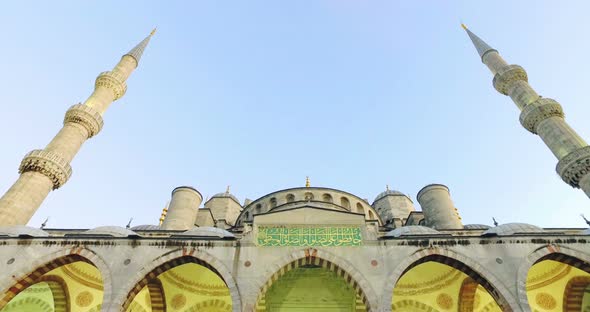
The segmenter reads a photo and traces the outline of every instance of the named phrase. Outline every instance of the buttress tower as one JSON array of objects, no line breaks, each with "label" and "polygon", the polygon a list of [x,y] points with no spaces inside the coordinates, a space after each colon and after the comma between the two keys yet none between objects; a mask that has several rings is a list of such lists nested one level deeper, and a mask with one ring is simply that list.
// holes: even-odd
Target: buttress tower
[{"label": "buttress tower", "polygon": [[509,96],[520,110],[520,124],[531,133],[539,135],[558,160],[556,170],[564,182],[575,188],[581,188],[590,198],[590,147],[569,125],[564,118],[564,113],[560,104],[556,100],[540,97],[528,83],[528,75],[520,65],[510,65],[502,58],[498,52],[469,30],[466,26],[462,25],[470,38],[483,62],[493,74],[493,86],[499,93]]},{"label": "buttress tower", "polygon": [[155,28],[148,36],[122,57],[116,66],[110,71],[100,73],[96,79],[94,91],[84,103],[74,105],[67,110],[63,123],[63,127],[44,149],[34,150],[28,153],[21,162],[19,169],[20,176],[8,191],[0,199],[0,225],[26,225],[51,190],[57,189],[67,182],[72,173],[70,163],[85,141],[99,133],[103,125],[103,115],[111,103],[122,97],[126,91],[126,80],[137,67],[143,53],[155,31]]}]

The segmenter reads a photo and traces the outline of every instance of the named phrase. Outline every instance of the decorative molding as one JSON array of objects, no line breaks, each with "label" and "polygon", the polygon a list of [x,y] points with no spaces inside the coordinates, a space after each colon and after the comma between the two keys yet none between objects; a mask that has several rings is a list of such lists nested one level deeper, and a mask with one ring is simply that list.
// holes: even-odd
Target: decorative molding
[{"label": "decorative molding", "polygon": [[584,176],[590,172],[590,146],[584,146],[568,154],[561,159],[559,161],[556,167],[556,170],[564,182],[575,188],[580,188],[579,183],[583,176]]},{"label": "decorative molding", "polygon": [[112,90],[114,94],[114,100],[121,98],[125,94],[127,87],[124,77],[117,73],[110,71],[100,73],[96,79],[95,86],[96,88],[100,87],[104,87]]},{"label": "decorative molding", "polygon": [[53,183],[53,190],[57,189],[67,182],[71,175],[72,171],[70,164],[58,154],[49,151],[41,150],[33,150],[27,154],[21,162],[19,169],[19,173],[21,174],[25,172],[32,171],[38,172],[48,177]]},{"label": "decorative molding", "polygon": [[522,126],[533,134],[537,134],[536,128],[539,123],[544,120],[551,117],[559,117],[564,118],[564,113],[560,104],[556,101],[552,99],[546,98],[540,98],[532,103],[524,107],[520,115],[519,119]]},{"label": "decorative molding", "polygon": [[521,66],[517,65],[509,65],[500,69],[493,79],[493,85],[496,90],[504,95],[508,95],[508,92],[513,82],[518,81],[523,81],[528,82],[528,77],[526,71]]},{"label": "decorative molding", "polygon": [[87,130],[88,134],[88,139],[99,133],[103,126],[103,120],[100,114],[92,108],[86,105],[81,104],[77,104],[70,107],[66,113],[64,120],[64,125],[69,122],[74,123],[80,124]]}]

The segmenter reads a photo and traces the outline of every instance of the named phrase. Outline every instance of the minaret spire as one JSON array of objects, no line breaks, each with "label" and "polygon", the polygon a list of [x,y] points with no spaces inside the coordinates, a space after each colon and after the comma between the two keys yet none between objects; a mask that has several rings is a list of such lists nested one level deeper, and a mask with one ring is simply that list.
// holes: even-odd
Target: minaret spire
[{"label": "minaret spire", "polygon": [[590,147],[565,120],[561,105],[555,100],[539,96],[533,88],[529,85],[526,71],[520,65],[508,65],[496,50],[492,48],[463,25],[462,25],[474,44],[483,62],[490,70],[494,76],[493,81],[493,86],[499,93],[509,96],[521,111],[520,122],[523,127],[532,133],[539,135],[558,160],[556,170],[564,182],[575,188],[581,188],[590,198]]},{"label": "minaret spire", "polygon": [[19,170],[20,176],[10,189],[0,198],[0,225],[23,225],[27,223],[45,199],[50,191],[57,189],[67,182],[72,173],[70,163],[78,152],[85,141],[99,133],[103,125],[103,115],[111,103],[124,95],[127,89],[126,81],[136,67],[142,54],[154,32],[153,32],[128,53],[124,55],[113,69],[99,74],[95,82],[94,91],[84,103],[74,105],[69,108],[65,115],[62,128],[44,149],[33,150],[25,156],[20,165]]},{"label": "minaret spire", "polygon": [[123,56],[130,56],[135,60],[137,65],[135,66],[138,66],[140,59],[151,38],[156,32],[156,28],[155,27],[145,39],[144,39],[133,48],[126,54]]},{"label": "minaret spire", "polygon": [[491,47],[484,41],[468,29],[466,25],[461,23],[461,27],[466,31],[477,51],[482,60],[486,53],[493,51],[497,52],[496,50]]}]

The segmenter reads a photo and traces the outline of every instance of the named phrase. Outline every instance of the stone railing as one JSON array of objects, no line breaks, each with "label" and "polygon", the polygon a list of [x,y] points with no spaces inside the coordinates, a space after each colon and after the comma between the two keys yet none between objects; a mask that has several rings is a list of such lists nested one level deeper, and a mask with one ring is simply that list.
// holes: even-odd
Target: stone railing
[{"label": "stone railing", "polygon": [[123,76],[118,73],[110,71],[106,71],[99,74],[97,78],[95,83],[95,87],[105,87],[111,89],[114,93],[114,100],[121,98],[125,94],[127,87]]},{"label": "stone railing", "polygon": [[579,188],[579,182],[582,177],[590,172],[590,146],[585,146],[574,151],[565,156],[559,161],[557,165],[556,170],[563,180],[565,182],[572,186],[572,187]]},{"label": "stone railing", "polygon": [[55,153],[43,150],[33,150],[26,155],[20,164],[19,171],[21,174],[25,172],[32,171],[38,172],[48,177],[53,183],[53,189],[56,189],[65,184],[72,174],[72,170],[70,165],[67,161],[57,154]]},{"label": "stone railing", "polygon": [[103,126],[103,120],[100,114],[92,108],[88,106],[81,104],[77,104],[70,107],[66,113],[64,120],[64,124],[69,122],[76,123],[81,125],[87,130],[88,134],[88,139],[99,133]]}]

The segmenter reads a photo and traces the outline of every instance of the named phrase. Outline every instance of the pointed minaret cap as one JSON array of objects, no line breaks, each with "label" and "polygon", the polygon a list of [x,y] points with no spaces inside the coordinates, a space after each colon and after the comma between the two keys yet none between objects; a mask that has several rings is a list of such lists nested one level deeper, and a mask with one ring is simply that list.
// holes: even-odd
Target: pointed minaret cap
[{"label": "pointed minaret cap", "polygon": [[143,53],[149,42],[151,38],[155,33],[156,32],[156,28],[154,28],[147,37],[143,40],[127,53],[123,56],[129,56],[133,57],[136,61],[137,65],[139,65],[139,62]]},{"label": "pointed minaret cap", "polygon": [[491,47],[485,42],[480,38],[469,30],[466,26],[465,24],[461,24],[461,27],[466,31],[477,51],[483,62],[483,58],[487,52],[497,52],[497,50],[496,50]]}]

